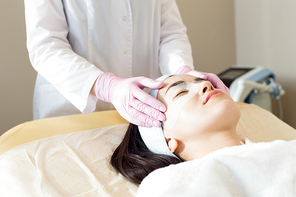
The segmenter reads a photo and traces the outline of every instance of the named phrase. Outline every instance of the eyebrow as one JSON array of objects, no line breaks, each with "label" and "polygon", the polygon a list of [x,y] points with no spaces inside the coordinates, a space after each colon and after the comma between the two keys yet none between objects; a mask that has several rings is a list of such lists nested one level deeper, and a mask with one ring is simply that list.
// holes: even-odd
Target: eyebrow
[{"label": "eyebrow", "polygon": [[[174,87],[183,85],[187,83],[187,82],[181,80],[179,81],[178,81],[174,83],[169,86],[165,93],[166,94],[169,90],[170,89]],[[200,78],[198,78],[198,77],[194,79],[194,82],[204,81],[204,79]]]}]

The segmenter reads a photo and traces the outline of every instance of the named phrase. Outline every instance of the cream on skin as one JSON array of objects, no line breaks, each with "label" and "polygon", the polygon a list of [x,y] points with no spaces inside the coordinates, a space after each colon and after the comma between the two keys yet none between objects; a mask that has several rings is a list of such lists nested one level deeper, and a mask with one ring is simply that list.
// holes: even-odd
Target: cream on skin
[{"label": "cream on skin", "polygon": [[159,90],[157,98],[167,106],[167,110],[165,113],[167,119],[164,123],[163,131],[170,150],[179,157],[186,161],[202,157],[216,150],[226,147],[241,145],[243,140],[237,135],[236,127],[240,117],[240,110],[237,105],[225,91],[215,89],[209,81],[202,80],[193,76],[184,74],[185,75],[175,75],[164,80],[164,86]]}]

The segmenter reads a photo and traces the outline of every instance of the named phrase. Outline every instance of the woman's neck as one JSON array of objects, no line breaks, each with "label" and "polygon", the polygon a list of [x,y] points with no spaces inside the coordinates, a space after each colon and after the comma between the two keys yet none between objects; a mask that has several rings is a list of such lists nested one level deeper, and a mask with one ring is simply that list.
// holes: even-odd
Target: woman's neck
[{"label": "woman's neck", "polygon": [[244,143],[242,139],[237,135],[236,131],[226,130],[227,131],[223,131],[215,132],[210,135],[206,135],[201,137],[197,140],[192,140],[188,142],[187,141],[184,145],[183,151],[180,153],[180,157],[185,160],[191,160],[195,159],[200,158],[210,153],[223,148],[241,145]]}]

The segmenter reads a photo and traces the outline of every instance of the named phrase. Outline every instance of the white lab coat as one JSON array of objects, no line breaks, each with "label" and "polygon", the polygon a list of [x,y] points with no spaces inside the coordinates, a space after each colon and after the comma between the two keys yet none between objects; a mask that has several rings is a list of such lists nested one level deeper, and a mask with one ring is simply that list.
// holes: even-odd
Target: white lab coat
[{"label": "white lab coat", "polygon": [[[193,68],[191,49],[186,32],[186,28],[182,22],[175,0],[25,0],[26,25],[27,29],[27,45],[31,63],[38,73],[34,96],[34,119],[79,113],[89,113],[95,110],[98,99],[89,93],[97,77],[104,72],[110,72],[120,77],[125,78],[137,76],[144,76],[155,79],[160,75],[160,71],[164,74],[175,73],[179,67],[186,65]],[[110,103],[99,102],[96,110],[105,110],[113,108]]]}]

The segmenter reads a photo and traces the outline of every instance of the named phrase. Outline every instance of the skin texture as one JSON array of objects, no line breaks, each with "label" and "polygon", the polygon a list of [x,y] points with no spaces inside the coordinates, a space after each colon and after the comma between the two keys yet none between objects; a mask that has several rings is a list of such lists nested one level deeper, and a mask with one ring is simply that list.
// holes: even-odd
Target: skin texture
[{"label": "skin texture", "polygon": [[[170,77],[165,80],[163,87],[159,90],[158,99],[164,103],[167,107],[167,111],[165,113],[167,120],[163,122],[164,128],[163,130],[166,140],[171,151],[184,160],[190,160],[202,157],[216,150],[226,147],[241,145],[242,141],[236,133],[236,126],[240,117],[240,111],[237,105],[225,91],[221,90],[215,89],[212,84],[208,81],[197,79],[193,76],[184,74]],[[174,82],[176,86],[170,87]]]}]

